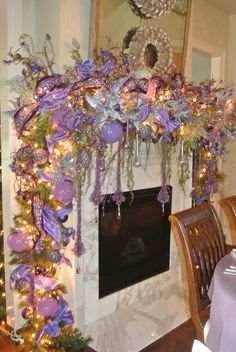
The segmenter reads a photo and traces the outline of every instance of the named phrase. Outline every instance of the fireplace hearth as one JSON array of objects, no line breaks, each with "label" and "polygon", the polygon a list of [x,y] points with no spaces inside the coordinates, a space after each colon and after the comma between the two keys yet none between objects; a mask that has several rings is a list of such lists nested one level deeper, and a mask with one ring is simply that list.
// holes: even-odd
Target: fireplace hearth
[{"label": "fireplace hearth", "polygon": [[121,218],[118,217],[117,207],[113,200],[111,194],[106,195],[103,202],[99,208],[99,299],[112,293],[163,272],[169,270],[170,248],[170,225],[168,218],[171,212],[171,203],[172,187],[168,186],[170,197],[169,203],[166,203],[163,211],[161,203],[157,201],[157,195],[160,190],[159,187],[140,190],[136,190],[132,192],[124,192],[126,201],[121,205]]}]

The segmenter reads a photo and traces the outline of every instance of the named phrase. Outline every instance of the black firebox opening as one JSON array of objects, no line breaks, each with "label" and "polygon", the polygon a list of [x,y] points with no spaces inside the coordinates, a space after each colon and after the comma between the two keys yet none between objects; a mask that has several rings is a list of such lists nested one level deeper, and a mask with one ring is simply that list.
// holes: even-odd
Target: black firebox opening
[{"label": "black firebox opening", "polygon": [[170,225],[168,218],[171,212],[171,203],[172,187],[168,186],[170,197],[169,203],[166,203],[163,211],[161,203],[157,201],[157,195],[160,190],[159,187],[128,192],[124,192],[126,201],[121,205],[121,219],[117,218],[117,207],[112,199],[112,195],[106,195],[104,202],[99,207],[99,298],[100,298],[148,278],[168,270],[169,269],[170,249]]}]

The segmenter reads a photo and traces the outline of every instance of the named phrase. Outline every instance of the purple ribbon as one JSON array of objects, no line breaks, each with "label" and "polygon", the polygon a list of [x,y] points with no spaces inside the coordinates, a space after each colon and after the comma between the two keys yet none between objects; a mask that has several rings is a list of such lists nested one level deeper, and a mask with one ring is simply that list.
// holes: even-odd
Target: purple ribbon
[{"label": "purple ribbon", "polygon": [[62,80],[61,75],[57,74],[55,74],[51,76],[45,78],[45,77],[39,80],[36,86],[36,94],[39,98],[40,97],[44,95],[49,91],[56,87],[60,86],[63,84]]},{"label": "purple ribbon", "polygon": [[73,205],[71,201],[70,203],[69,203],[63,208],[59,210],[55,210],[55,215],[56,213],[57,217],[63,217],[69,214],[70,214],[73,209]]},{"label": "purple ribbon", "polygon": [[51,91],[46,94],[39,103],[39,111],[46,111],[52,109],[54,109],[60,105],[65,102],[71,90],[71,85],[67,86],[69,87],[63,88],[55,88]]},{"label": "purple ribbon", "polygon": [[51,278],[41,275],[38,275],[34,276],[34,285],[36,289],[41,290],[45,290],[46,292],[57,289],[57,288],[59,285],[59,284],[55,279]]},{"label": "purple ribbon", "polygon": [[164,128],[164,136],[166,140],[170,141],[170,134],[176,129],[180,127],[180,121],[179,121],[175,119],[171,119],[170,120],[168,111],[165,109],[160,108],[157,111],[161,118],[161,123]]},{"label": "purple ribbon", "polygon": [[46,137],[47,146],[49,153],[52,153],[52,151],[56,144],[57,144],[65,139],[69,136],[69,133],[65,132],[66,133],[59,132],[57,132],[51,135]]},{"label": "purple ribbon", "polygon": [[38,333],[36,337],[36,341],[39,346],[42,338],[43,334],[45,334],[49,336],[59,336],[61,331],[61,328],[59,324],[62,323],[66,325],[71,325],[74,323],[74,319],[72,313],[68,308],[68,303],[61,298],[60,298],[58,302],[58,310],[56,315],[54,321],[51,322],[45,325]]},{"label": "purple ribbon", "polygon": [[76,69],[77,69],[78,76],[79,74],[81,78],[86,79],[92,77],[94,75],[96,68],[96,67],[95,63],[91,60],[87,60],[80,64],[78,65]]},{"label": "purple ribbon", "polygon": [[54,211],[48,207],[46,206],[44,206],[42,213],[43,223],[43,227],[46,232],[47,233],[58,243],[59,243],[61,238],[61,234],[60,227],[57,220],[56,220]]},{"label": "purple ribbon", "polygon": [[28,265],[24,264],[20,264],[17,268],[13,270],[10,276],[10,289],[14,289],[15,284],[17,280],[22,279],[26,281],[26,282],[30,282],[30,270]]},{"label": "purple ribbon", "polygon": [[20,134],[22,133],[23,128],[27,122],[29,122],[33,117],[37,111],[38,109],[38,103],[33,103],[30,105],[21,107],[14,115],[14,122],[17,133]]},{"label": "purple ribbon", "polygon": [[52,173],[46,174],[45,174],[43,170],[39,168],[37,168],[37,171],[41,179],[45,182],[52,182],[54,178],[54,175]]}]

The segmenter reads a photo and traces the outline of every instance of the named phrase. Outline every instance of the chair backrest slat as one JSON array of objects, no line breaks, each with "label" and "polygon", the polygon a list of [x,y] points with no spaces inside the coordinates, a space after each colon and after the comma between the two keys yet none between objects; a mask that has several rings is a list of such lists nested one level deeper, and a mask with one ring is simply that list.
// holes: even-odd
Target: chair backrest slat
[{"label": "chair backrest slat", "polygon": [[221,224],[217,214],[214,208],[211,204],[205,204],[170,215],[169,219],[173,224],[181,241],[186,265],[188,281],[189,293],[190,310],[192,318],[197,330],[198,338],[202,338],[203,331],[200,316],[201,311],[208,306],[210,302],[207,294],[210,283],[215,267],[218,262],[226,253],[224,238]]},{"label": "chair backrest slat", "polygon": [[233,196],[221,199],[219,203],[221,203],[220,204],[224,210],[225,213],[228,220],[229,225],[231,233],[232,242],[235,243],[236,241],[236,195],[234,196]]}]

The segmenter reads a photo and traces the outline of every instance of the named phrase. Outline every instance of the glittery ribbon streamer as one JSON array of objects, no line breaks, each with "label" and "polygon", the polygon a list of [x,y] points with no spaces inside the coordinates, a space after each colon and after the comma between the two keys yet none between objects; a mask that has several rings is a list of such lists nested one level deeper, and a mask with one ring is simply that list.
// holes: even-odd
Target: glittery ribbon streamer
[{"label": "glittery ribbon streamer", "polygon": [[[75,241],[74,252],[77,257],[79,257],[83,254],[85,249],[84,246],[84,245],[81,239],[81,218],[82,220],[81,213],[81,183],[79,179],[78,183],[77,196],[77,231]],[[79,268],[77,268],[77,272],[79,272]]]},{"label": "glittery ribbon streamer", "polygon": [[19,135],[22,134],[25,124],[29,122],[33,117],[36,113],[38,109],[38,103],[33,103],[30,105],[21,107],[15,114],[14,117],[14,122],[16,130]]},{"label": "glittery ribbon streamer", "polygon": [[121,216],[120,211],[120,206],[125,200],[125,198],[122,192],[121,187],[121,145],[118,146],[117,159],[117,168],[116,187],[116,192],[113,194],[112,199],[114,200],[118,207],[118,218],[119,220]]},{"label": "glittery ribbon streamer", "polygon": [[39,193],[38,193],[34,196],[32,204],[32,210],[34,219],[34,223],[39,233],[38,239],[36,241],[34,245],[34,248],[36,252],[39,251],[40,253],[40,244],[41,244],[43,239],[42,237],[46,234],[43,228],[43,218],[42,214],[44,205],[43,201],[40,198]]},{"label": "glittery ribbon streamer", "polygon": [[90,199],[95,205],[99,205],[101,202],[103,198],[101,194],[101,189],[100,178],[103,167],[103,163],[104,161],[98,152],[97,156],[96,165],[96,166],[95,187],[93,192],[91,195]]},{"label": "glittery ribbon streamer", "polygon": [[205,185],[204,188],[205,193],[207,197],[214,193],[218,190],[218,183],[215,174],[215,170],[216,162],[215,157],[210,160],[209,172],[209,176],[208,180]]},{"label": "glittery ribbon streamer", "polygon": [[157,200],[162,203],[162,210],[164,214],[164,204],[168,202],[169,202],[169,194],[167,190],[166,183],[167,185],[167,170],[166,172],[167,164],[167,142],[166,138],[163,138],[163,164],[162,185],[161,189],[157,197]]},{"label": "glittery ribbon streamer", "polygon": [[32,251],[30,254],[30,274],[29,283],[30,287],[28,299],[29,302],[32,307],[34,306],[34,301],[35,297],[34,293],[35,289],[34,276],[34,259]]},{"label": "glittery ribbon streamer", "polygon": [[126,131],[124,143],[124,148],[128,149],[129,147],[129,122],[127,121],[126,127]]},{"label": "glittery ribbon streamer", "polygon": [[198,166],[197,154],[195,150],[193,153],[193,179],[192,181],[193,185],[193,189],[191,193],[192,201],[192,206],[195,207],[197,202],[198,197],[197,184],[197,164]]}]

